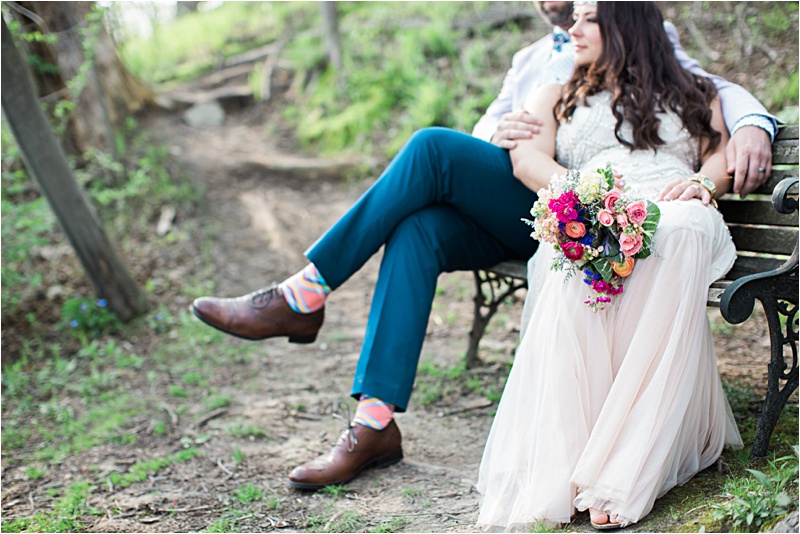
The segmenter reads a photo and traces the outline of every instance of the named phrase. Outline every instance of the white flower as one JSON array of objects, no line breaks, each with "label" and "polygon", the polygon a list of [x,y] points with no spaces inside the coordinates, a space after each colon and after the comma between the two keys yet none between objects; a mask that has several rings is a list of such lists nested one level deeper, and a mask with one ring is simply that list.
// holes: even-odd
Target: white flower
[{"label": "white flower", "polygon": [[608,186],[604,176],[594,172],[595,173],[582,174],[580,180],[575,189],[575,191],[582,203],[587,205],[600,200],[608,190]]}]

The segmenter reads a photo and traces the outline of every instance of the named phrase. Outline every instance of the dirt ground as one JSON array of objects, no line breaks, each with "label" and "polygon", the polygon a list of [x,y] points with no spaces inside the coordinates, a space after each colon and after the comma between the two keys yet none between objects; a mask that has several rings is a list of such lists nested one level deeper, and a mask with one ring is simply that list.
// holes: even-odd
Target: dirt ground
[{"label": "dirt ground", "polygon": [[[236,531],[354,531],[475,532],[479,497],[474,487],[482,450],[496,405],[477,393],[461,389],[424,405],[417,391],[407,412],[396,417],[402,431],[405,459],[394,467],[369,471],[351,483],[343,496],[292,490],[285,477],[291,468],[327,450],[343,428],[342,421],[331,415],[333,406],[347,399],[379,263],[377,256],[329,299],[325,324],[315,345],[289,345],[284,339],[257,343],[253,360],[234,361],[209,384],[232,399],[228,407],[207,413],[198,405],[190,415],[175,416],[168,436],[142,433],[131,446],[103,445],[67,460],[38,481],[26,478],[24,464],[3,465],[3,513],[22,518],[47,505],[49,492],[85,475],[101,481],[107,473],[123,470],[134,462],[180,451],[179,438],[211,437],[196,446],[200,454],[188,462],[178,463],[126,489],[108,484],[93,491],[89,503],[102,513],[86,522],[92,532],[178,532],[208,530],[231,503],[233,491],[249,482],[261,488],[279,504],[253,506],[233,523]],[[306,171],[274,171],[255,161],[274,162],[297,156],[287,139],[268,133],[265,127],[272,119],[269,107],[252,106],[230,111],[223,126],[199,130],[183,123],[179,112],[157,112],[141,122],[206,189],[207,211],[197,218],[216,223],[212,254],[216,296],[237,296],[286,277],[305,265],[303,251],[370,186],[371,180],[347,180]],[[442,275],[422,359],[452,368],[465,351],[472,308],[473,282],[471,272]],[[719,367],[724,379],[763,390],[769,344],[763,319],[724,328],[717,337]],[[506,306],[483,341],[482,355],[491,362],[474,376],[503,376],[511,359],[517,341],[520,304]],[[133,394],[151,395],[150,403],[169,411],[171,399],[163,393],[171,377],[163,377],[157,389],[145,390],[146,382],[132,378]],[[266,436],[238,438],[225,431],[233,421],[266,430]],[[159,296],[174,314],[187,309],[190,299],[182,295]],[[173,277],[201,268],[194,257],[181,266],[171,265]],[[571,529],[590,531],[587,514],[580,514]],[[630,530],[647,531],[659,529],[650,517]],[[228,338],[225,347],[253,346],[249,342]],[[239,448],[247,460],[235,465],[230,455]],[[128,424],[147,426],[147,417]],[[177,219],[176,230],[190,222]]]}]

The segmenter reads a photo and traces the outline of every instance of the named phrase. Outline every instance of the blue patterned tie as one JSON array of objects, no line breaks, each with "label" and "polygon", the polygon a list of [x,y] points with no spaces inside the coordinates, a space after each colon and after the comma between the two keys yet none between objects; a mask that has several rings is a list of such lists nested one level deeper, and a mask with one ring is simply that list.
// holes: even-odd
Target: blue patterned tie
[{"label": "blue patterned tie", "polygon": [[555,82],[562,84],[566,83],[570,77],[574,68],[574,50],[568,33],[557,27],[553,29],[553,48],[548,59],[543,68],[537,85],[540,86]]},{"label": "blue patterned tie", "polygon": [[557,52],[561,52],[563,44],[570,42],[570,35],[566,32],[556,27],[553,31],[552,35],[554,43],[553,49]]}]

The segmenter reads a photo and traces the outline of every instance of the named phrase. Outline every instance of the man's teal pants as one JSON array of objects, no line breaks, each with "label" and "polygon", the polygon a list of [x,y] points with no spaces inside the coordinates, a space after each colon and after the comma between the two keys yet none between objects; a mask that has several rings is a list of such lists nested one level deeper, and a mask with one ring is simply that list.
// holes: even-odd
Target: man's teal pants
[{"label": "man's teal pants", "polygon": [[428,128],[416,132],[376,182],[306,253],[332,289],[336,289],[358,270],[381,246],[385,247],[351,395],[367,394],[394,405],[398,411],[405,411],[411,394],[439,273],[486,268],[506,259],[528,259],[538,245],[530,236],[531,229],[520,219],[527,217],[537,196],[514,177],[508,151],[465,134],[441,128]]}]

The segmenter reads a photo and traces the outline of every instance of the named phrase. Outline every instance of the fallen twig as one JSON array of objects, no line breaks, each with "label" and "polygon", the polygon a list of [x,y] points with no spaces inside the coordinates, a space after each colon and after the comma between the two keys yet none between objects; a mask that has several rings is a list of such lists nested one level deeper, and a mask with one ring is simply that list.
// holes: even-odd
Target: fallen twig
[{"label": "fallen twig", "polygon": [[481,399],[478,401],[470,404],[457,407],[446,412],[445,413],[446,416],[449,416],[470,411],[490,407],[494,404],[491,400],[487,399]]},{"label": "fallen twig", "polygon": [[206,424],[211,420],[227,413],[228,413],[229,409],[227,408],[220,408],[213,411],[206,415],[202,418],[196,423],[196,427],[200,428]]},{"label": "fallen twig", "polygon": [[217,465],[226,473],[231,476],[234,474],[227,468],[223,464],[221,459],[218,459],[217,461]]},{"label": "fallen twig", "polygon": [[177,425],[178,421],[178,416],[176,412],[167,404],[162,402],[161,404],[160,402],[160,407],[164,409],[169,415],[172,423],[173,425]]},{"label": "fallen twig", "polygon": [[332,516],[323,528],[321,531],[326,532],[330,531],[330,527],[333,523],[341,514],[341,512],[337,512]]},{"label": "fallen twig", "polygon": [[155,512],[168,514],[171,513],[187,513],[210,509],[212,507],[209,505],[203,505],[198,507],[190,508],[180,508],[154,509],[153,511]]}]

